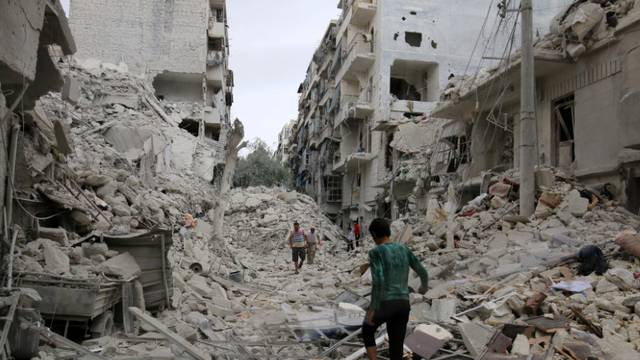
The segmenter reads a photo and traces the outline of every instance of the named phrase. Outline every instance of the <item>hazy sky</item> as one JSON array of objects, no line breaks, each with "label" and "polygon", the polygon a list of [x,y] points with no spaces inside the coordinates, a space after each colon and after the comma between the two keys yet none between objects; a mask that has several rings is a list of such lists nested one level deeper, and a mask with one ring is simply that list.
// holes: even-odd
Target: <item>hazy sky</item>
[{"label": "hazy sky", "polygon": [[[230,66],[234,72],[235,85],[232,115],[241,119],[245,125],[246,139],[259,137],[275,148],[279,131],[286,122],[297,117],[297,87],[304,79],[306,69],[313,53],[320,41],[330,20],[338,16],[337,1],[331,0],[279,0],[268,2],[261,0],[227,0],[231,50]],[[69,0],[61,0],[68,14]]]}]

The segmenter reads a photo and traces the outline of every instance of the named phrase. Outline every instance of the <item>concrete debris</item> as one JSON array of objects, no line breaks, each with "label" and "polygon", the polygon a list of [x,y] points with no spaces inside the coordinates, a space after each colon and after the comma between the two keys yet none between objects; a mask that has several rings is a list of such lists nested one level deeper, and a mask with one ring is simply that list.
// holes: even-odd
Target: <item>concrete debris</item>
[{"label": "concrete debris", "polygon": [[105,261],[100,264],[99,269],[103,273],[111,275],[119,276],[126,280],[139,276],[142,270],[141,270],[134,257],[127,253],[122,253]]},{"label": "concrete debris", "polygon": [[43,246],[43,252],[45,265],[44,266],[45,271],[57,275],[61,275],[66,274],[70,272],[70,261],[68,256],[60,249],[50,244],[48,244]]},{"label": "concrete debris", "polygon": [[[575,0],[561,12],[551,21],[550,31],[536,42],[535,46],[537,51],[542,54],[555,53],[575,61],[601,43],[613,38],[617,27],[628,18],[633,22],[637,17],[640,10],[640,4],[635,0],[606,1],[602,0]],[[475,87],[487,82],[500,71],[499,67],[480,70],[476,76],[453,76],[441,95],[441,100],[455,100],[466,94]],[[520,53],[515,53],[506,67],[520,60]]]}]

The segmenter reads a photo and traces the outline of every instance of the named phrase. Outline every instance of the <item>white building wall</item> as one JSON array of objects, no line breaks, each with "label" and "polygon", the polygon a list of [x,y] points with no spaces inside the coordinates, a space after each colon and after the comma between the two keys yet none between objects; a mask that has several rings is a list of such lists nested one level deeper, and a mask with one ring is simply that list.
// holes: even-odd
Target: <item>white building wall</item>
[{"label": "white building wall", "polygon": [[131,71],[140,73],[168,71],[182,73],[204,73],[206,68],[208,15],[209,16],[208,0],[71,0],[71,11],[70,24],[78,49],[76,58],[81,59],[93,58],[112,63],[125,62]]},{"label": "white building wall", "polygon": [[[484,44],[482,40],[471,62],[470,57],[483,24],[491,0],[443,0],[435,1],[413,0],[377,0],[378,7],[376,15],[369,28],[363,31],[370,31],[374,27],[375,54],[376,60],[370,72],[361,77],[361,89],[365,85],[368,78],[373,77],[373,107],[375,111],[370,123],[389,119],[392,113],[392,105],[393,99],[390,90],[391,67],[397,59],[432,63],[437,70],[437,83],[429,84],[429,90],[438,92],[437,96],[428,98],[436,100],[441,89],[445,87],[451,74],[460,75],[474,70],[480,63],[481,50]],[[373,186],[381,184],[387,172],[385,168],[385,152],[386,134],[381,132],[373,132],[372,137],[371,152],[377,156],[363,171],[361,197],[360,204],[373,203],[381,188]],[[537,0],[534,6],[536,32],[542,36],[547,32],[552,18],[572,0]],[[509,32],[503,32],[496,39],[488,56],[501,54],[509,36]],[[404,40],[406,31],[422,33],[422,42],[420,47],[413,47]],[[414,104],[414,109],[428,112],[436,103]],[[491,27],[497,19],[498,11],[497,7],[490,12],[487,27]],[[367,214],[361,207],[360,214],[366,218],[376,214]],[[489,61],[483,61],[482,66],[492,65]],[[515,16],[514,12],[507,16]],[[519,32],[517,36],[518,42],[520,37]],[[471,63],[471,69],[466,68]]]}]

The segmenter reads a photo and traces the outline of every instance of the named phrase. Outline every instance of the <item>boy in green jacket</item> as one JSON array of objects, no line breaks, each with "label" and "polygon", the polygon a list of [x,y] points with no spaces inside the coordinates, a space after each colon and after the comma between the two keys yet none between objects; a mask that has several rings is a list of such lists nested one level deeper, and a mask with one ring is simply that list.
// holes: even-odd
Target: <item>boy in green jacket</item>
[{"label": "boy in green jacket", "polygon": [[389,341],[390,360],[402,360],[403,346],[410,310],[408,280],[409,268],[413,269],[419,276],[421,280],[420,294],[426,292],[428,284],[428,275],[426,270],[412,252],[404,245],[391,242],[390,237],[390,228],[387,221],[378,218],[372,221],[369,230],[377,246],[369,252],[369,262],[372,278],[372,284],[371,303],[362,327],[362,333],[369,360],[377,360],[377,353],[375,341],[375,332],[381,324],[386,323]]}]

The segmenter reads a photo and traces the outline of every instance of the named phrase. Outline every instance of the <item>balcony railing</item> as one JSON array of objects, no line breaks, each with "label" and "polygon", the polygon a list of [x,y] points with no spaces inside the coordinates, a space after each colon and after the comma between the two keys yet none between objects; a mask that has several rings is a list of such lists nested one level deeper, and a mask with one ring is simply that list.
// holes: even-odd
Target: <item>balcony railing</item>
[{"label": "balcony railing", "polygon": [[225,36],[225,25],[223,22],[219,22],[212,18],[209,22],[208,35],[211,38],[224,38]]},{"label": "balcony railing", "polygon": [[212,67],[210,66],[215,66],[223,64],[225,59],[225,51],[220,51],[212,50],[208,52],[207,57],[207,66]]},{"label": "balcony railing", "polygon": [[370,23],[373,19],[376,13],[377,9],[377,4],[376,0],[354,0],[351,6],[351,13],[350,24],[358,26],[364,26]]},{"label": "balcony railing", "polygon": [[375,56],[371,47],[371,43],[365,41],[366,35],[359,32],[352,40],[346,50],[343,50],[341,57],[343,60],[341,67],[336,76],[336,82],[340,82],[343,78],[356,79],[355,73],[363,72],[369,69],[375,61]]},{"label": "balcony railing", "polygon": [[363,120],[372,115],[374,110],[370,102],[359,97],[346,95],[347,96],[343,96],[340,114],[336,119],[334,126],[337,127],[343,123],[352,120]]}]

